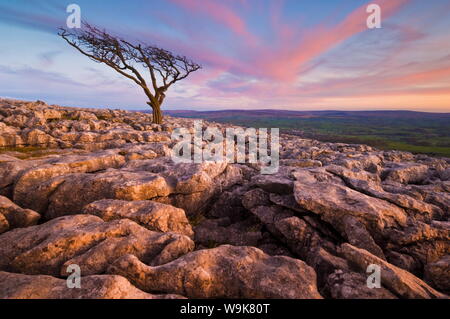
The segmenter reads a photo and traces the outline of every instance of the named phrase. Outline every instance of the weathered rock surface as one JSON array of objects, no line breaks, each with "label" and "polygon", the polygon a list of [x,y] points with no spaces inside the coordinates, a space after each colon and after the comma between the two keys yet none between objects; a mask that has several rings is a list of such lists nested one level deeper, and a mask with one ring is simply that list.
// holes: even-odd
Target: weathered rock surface
[{"label": "weathered rock surface", "polygon": [[152,231],[167,232],[173,232],[182,234],[191,237],[193,236],[192,228],[186,217],[185,212],[181,209],[168,205],[150,201],[135,201],[109,200],[105,199],[91,203],[83,208],[83,213],[88,214],[95,215],[106,221],[121,219],[129,219]]},{"label": "weathered rock surface", "polygon": [[450,255],[447,255],[440,260],[427,264],[425,268],[425,279],[434,286],[443,291],[450,293]]},{"label": "weathered rock surface", "polygon": [[36,212],[32,210],[28,209],[23,209],[4,196],[0,196],[0,225],[5,225],[0,227],[0,233],[1,233],[9,229],[26,227],[34,225],[37,223],[41,216]]},{"label": "weathered rock surface", "polygon": [[426,165],[410,163],[400,164],[396,164],[391,168],[387,169],[383,174],[383,179],[389,181],[393,181],[406,184],[416,184],[424,181],[428,176],[428,168]]},{"label": "weathered rock surface", "polygon": [[404,298],[422,298],[426,299],[433,298],[447,298],[444,294],[440,293],[415,276],[408,272],[390,264],[362,249],[360,249],[348,244],[343,244],[341,247],[341,251],[345,258],[357,267],[358,267],[361,272],[365,272],[368,266],[372,264],[377,265],[381,267],[381,282],[392,291],[396,294]]},{"label": "weathered rock surface", "polygon": [[0,235],[0,241],[3,243],[0,248],[0,270],[15,272],[27,274],[41,274],[57,276],[68,276],[67,266],[73,264],[79,265],[83,275],[100,274],[104,273],[108,265],[121,256],[130,253],[134,254],[150,264],[156,265],[168,262],[194,249],[194,243],[188,237],[173,233],[162,233],[150,231],[127,219],[123,219],[105,222],[97,216],[87,215],[75,215],[58,218],[43,224],[20,229],[16,229]]},{"label": "weathered rock surface", "polygon": [[142,291],[130,284],[128,280],[120,276],[112,275],[95,275],[80,278],[82,283],[79,289],[72,289],[68,288],[66,280],[44,275],[28,275],[9,273],[0,271],[0,299],[177,299],[183,297],[175,295],[153,295]]},{"label": "weathered rock surface", "polygon": [[0,234],[8,230],[10,227],[8,220],[5,218],[3,214],[0,214]]},{"label": "weathered rock surface", "polygon": [[[280,134],[280,167],[276,174],[262,175],[259,164],[204,163],[175,163],[171,157],[174,144],[170,132],[179,127],[193,130],[193,120],[165,116],[163,125],[152,124],[150,114],[117,110],[61,107],[40,102],[28,102],[0,99],[0,270],[11,272],[1,274],[10,297],[127,298],[154,298],[150,293],[173,293],[188,297],[349,298],[440,298],[449,293],[450,219],[450,160],[396,151],[381,151],[366,145],[321,142],[289,134]],[[77,295],[60,288],[67,274],[66,267],[74,263],[79,264],[92,292],[88,288]],[[365,267],[368,262],[378,263],[387,276],[380,289],[367,288]],[[222,131],[234,126],[203,121],[203,129],[212,125]],[[121,277],[102,276],[112,264],[111,270],[129,278],[132,284]],[[11,284],[14,280],[23,283],[16,290]],[[36,291],[41,284],[45,287],[42,292]],[[133,284],[148,292],[139,291]]]},{"label": "weathered rock surface", "polygon": [[182,294],[191,298],[298,298],[317,299],[321,297],[317,290],[314,270],[301,261],[287,257],[270,257],[257,248],[246,247],[221,246],[213,249],[201,250],[186,255],[170,263],[156,267],[148,266],[132,255],[128,255],[116,261],[109,269],[109,273],[123,275],[138,287],[145,291],[157,291],[167,293]]},{"label": "weathered rock surface", "polygon": [[331,297],[335,299],[397,299],[398,297],[387,289],[383,287],[379,288],[368,288],[366,276],[360,273],[350,272],[344,272],[340,270],[337,270],[328,277],[327,286],[328,284]]},{"label": "weathered rock surface", "polygon": [[390,227],[402,226],[406,225],[407,217],[406,213],[400,208],[388,202],[374,198],[346,187],[340,180],[335,181],[333,176],[327,176],[327,173],[319,172],[302,171],[295,174],[296,180],[294,191],[294,195],[300,206],[307,210],[320,215],[322,219],[332,224],[343,233],[345,233],[344,217],[350,216],[358,220],[368,228],[381,231],[385,228]]}]

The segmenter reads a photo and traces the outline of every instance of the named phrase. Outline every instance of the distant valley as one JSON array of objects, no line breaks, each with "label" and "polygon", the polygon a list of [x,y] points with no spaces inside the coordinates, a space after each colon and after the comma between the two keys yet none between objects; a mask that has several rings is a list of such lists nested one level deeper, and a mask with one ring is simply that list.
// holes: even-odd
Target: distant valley
[{"label": "distant valley", "polygon": [[235,110],[213,111],[169,110],[164,114],[178,117],[195,118],[250,127],[279,127],[282,131],[292,133],[304,137],[316,139],[321,141],[366,144],[383,149],[393,149],[418,153],[423,153],[438,156],[450,157],[450,113],[433,113],[406,111],[296,111],[274,110]]}]

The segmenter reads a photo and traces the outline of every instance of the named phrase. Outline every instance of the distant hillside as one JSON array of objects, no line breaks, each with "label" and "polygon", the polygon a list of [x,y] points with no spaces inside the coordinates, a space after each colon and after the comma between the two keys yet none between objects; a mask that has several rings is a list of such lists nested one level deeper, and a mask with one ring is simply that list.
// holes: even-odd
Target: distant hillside
[{"label": "distant hillside", "polygon": [[306,118],[329,117],[343,117],[347,118],[352,117],[371,117],[394,118],[419,118],[450,119],[450,113],[433,113],[409,111],[338,111],[334,110],[318,111],[299,111],[277,110],[266,109],[262,110],[231,110],[209,111],[177,110],[169,110],[164,112],[167,114],[183,117],[201,117],[216,118],[240,116],[261,117],[283,117]]},{"label": "distant hillside", "polygon": [[298,111],[272,110],[238,110],[206,111],[172,110],[164,113],[172,116],[190,118],[201,118],[206,120],[252,127],[277,127],[285,131],[305,137],[317,139],[323,141],[367,144],[384,149],[392,149],[450,157],[450,113],[434,113],[407,111]]}]

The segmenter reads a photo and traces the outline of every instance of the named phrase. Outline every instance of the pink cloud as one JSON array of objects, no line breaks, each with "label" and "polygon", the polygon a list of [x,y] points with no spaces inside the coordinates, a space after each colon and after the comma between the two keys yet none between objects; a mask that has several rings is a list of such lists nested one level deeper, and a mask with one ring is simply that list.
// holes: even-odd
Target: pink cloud
[{"label": "pink cloud", "polygon": [[[236,35],[234,39],[236,46],[229,52],[212,52],[210,45],[220,40],[206,33],[184,32],[190,39],[184,44],[192,57],[201,59],[207,63],[204,75],[199,74],[193,78],[195,85],[205,85],[197,91],[202,98],[224,100],[230,103],[234,100],[252,100],[259,104],[278,103],[271,106],[277,107],[285,100],[287,104],[309,102],[335,98],[347,98],[362,99],[366,97],[389,96],[408,96],[416,93],[423,95],[449,94],[448,90],[437,87],[423,88],[418,89],[411,86],[446,78],[449,70],[411,71],[411,67],[417,69],[420,65],[411,65],[406,62],[399,66],[399,61],[410,45],[425,38],[425,34],[407,24],[399,25],[385,22],[411,0],[380,0],[376,2],[381,6],[384,25],[395,37],[396,42],[387,48],[383,58],[367,66],[367,70],[378,70],[378,73],[357,74],[353,77],[323,79],[316,83],[296,84],[298,77],[314,69],[322,64],[318,58],[345,41],[362,32],[374,32],[367,29],[366,20],[368,16],[366,8],[371,1],[353,11],[337,24],[331,26],[325,22],[308,29],[301,29],[296,24],[282,19],[283,0],[271,1],[267,24],[271,27],[275,42],[260,38],[257,43],[248,41],[249,37],[256,39],[256,35],[250,36],[250,32],[244,20],[228,7],[226,2],[220,4],[214,1],[182,0],[171,0],[193,13],[205,15],[209,13],[215,22],[226,27]],[[190,42],[198,44],[193,48],[188,49]],[[237,58],[230,57],[229,53],[236,54]]]},{"label": "pink cloud", "polygon": [[[384,21],[404,7],[411,0],[376,0],[382,9],[383,26],[388,44],[385,51],[378,55],[368,53],[367,65],[343,63],[341,77],[332,74],[334,65],[340,71],[339,61],[320,58],[345,41],[362,32],[378,32],[367,30],[366,21],[367,17],[366,8],[370,1],[355,10],[333,25],[326,21],[307,28],[301,28],[298,21],[289,21],[284,18],[284,0],[273,0],[268,7],[256,0],[257,9],[248,1],[190,0],[170,0],[181,8],[186,19],[174,19],[171,11],[153,14],[165,28],[148,30],[125,28],[124,37],[132,36],[188,56],[204,65],[204,69],[194,74],[183,86],[193,84],[192,92],[219,104],[223,100],[232,103],[233,99],[251,101],[261,106],[269,105],[274,107],[331,99],[364,99],[368,97],[420,95],[429,96],[450,94],[448,89],[443,88],[450,78],[450,68],[447,61],[435,61],[433,55],[425,62],[412,58],[416,52],[410,53],[411,48],[422,49],[418,41],[427,40],[426,52],[442,50],[444,37],[436,39],[409,22],[414,21],[421,26],[445,11],[441,7],[400,20]],[[49,17],[32,16],[5,11],[17,23],[26,24],[29,17],[37,27],[48,32],[58,22]],[[259,23],[271,30],[262,36],[267,30],[251,29],[249,15],[257,10]],[[217,27],[227,29],[234,36],[230,42],[229,34],[217,33]],[[262,34],[253,34],[251,30],[259,30]],[[312,79],[307,77],[314,72],[316,77]]]},{"label": "pink cloud", "polygon": [[445,68],[440,67],[440,68],[414,73],[409,74],[397,77],[390,79],[389,84],[398,86],[401,85],[411,85],[428,83],[438,81],[444,79],[450,79],[450,67],[443,67]]},{"label": "pink cloud", "polygon": [[[237,74],[278,81],[287,82],[293,82],[301,72],[309,68],[308,64],[318,57],[354,35],[367,30],[366,20],[368,15],[366,11],[367,4],[350,13],[343,21],[334,26],[320,25],[308,30],[300,30],[296,25],[290,25],[282,20],[282,14],[283,0],[277,0],[271,3],[271,9],[268,23],[272,26],[276,39],[276,43],[271,42],[265,43],[260,40],[256,43],[256,35],[252,35],[248,30],[244,21],[229,8],[225,4],[214,1],[186,0],[171,0],[192,12],[211,15],[218,23],[224,25],[237,35],[235,40],[240,43],[240,59],[230,59],[224,54],[217,53],[213,60],[204,54],[201,46],[195,50],[196,55],[203,59],[207,59],[211,66]],[[387,19],[395,13],[410,0],[381,0],[377,2],[382,8],[383,18]],[[191,39],[197,43],[202,43],[206,39],[201,39],[199,35],[191,34]]]},{"label": "pink cloud", "polygon": [[[323,54],[347,39],[359,33],[367,30],[366,22],[368,15],[366,12],[367,4],[350,13],[341,23],[333,27],[323,26],[315,26],[313,30],[307,30],[304,34],[302,41],[291,38],[286,39],[283,46],[262,56],[256,63],[260,68],[264,67],[266,75],[284,81],[292,81],[297,77],[298,73],[302,66]],[[383,18],[385,19],[390,17],[410,0],[380,0],[377,2],[382,8]],[[285,35],[287,30],[283,30]]]},{"label": "pink cloud", "polygon": [[224,25],[236,34],[245,38],[253,43],[256,41],[256,37],[248,31],[245,23],[243,19],[238,16],[235,12],[221,2],[218,2],[213,0],[209,1],[197,0],[170,0],[173,2],[184,7],[192,12],[196,13],[200,13],[211,17],[218,22]]}]

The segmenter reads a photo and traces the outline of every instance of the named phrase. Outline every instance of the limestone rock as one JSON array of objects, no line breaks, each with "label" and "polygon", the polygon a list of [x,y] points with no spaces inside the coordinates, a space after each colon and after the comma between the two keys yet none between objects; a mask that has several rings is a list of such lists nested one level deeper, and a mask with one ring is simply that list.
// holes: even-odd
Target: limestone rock
[{"label": "limestone rock", "polygon": [[294,185],[293,181],[284,177],[280,176],[272,175],[257,175],[252,178],[251,183],[268,192],[278,194],[287,194],[292,193]]},{"label": "limestone rock", "polygon": [[442,216],[442,211],[437,206],[424,202],[406,194],[396,194],[387,192],[384,190],[378,175],[373,174],[363,171],[352,171],[336,165],[326,166],[327,171],[339,176],[345,181],[346,185],[357,191],[392,203],[407,210],[413,214],[416,219],[429,221],[436,217]]},{"label": "limestone rock", "polygon": [[346,224],[345,226],[346,217],[350,217],[360,222],[367,230],[371,234],[377,233],[382,234],[385,228],[398,227],[405,226],[407,221],[407,215],[405,211],[397,206],[383,200],[378,199],[356,191],[345,186],[340,183],[333,180],[333,176],[322,173],[316,177],[314,173],[302,171],[301,175],[297,174],[297,180],[294,187],[294,195],[297,202],[303,209],[307,210],[319,215],[321,219],[333,225],[342,235],[347,237]]},{"label": "limestone rock", "polygon": [[0,214],[0,234],[8,230],[9,230],[10,225],[9,225],[8,221],[3,214]]},{"label": "limestone rock", "polygon": [[221,246],[213,249],[201,250],[186,255],[170,263],[156,267],[147,266],[134,256],[128,255],[116,261],[109,269],[109,273],[120,274],[127,278],[139,288],[147,292],[156,291],[167,293],[182,294],[189,298],[297,298],[316,299],[321,298],[316,286],[316,276],[314,270],[301,261],[287,257],[270,257],[257,248],[247,247]]},{"label": "limestone rock", "polygon": [[[259,163],[176,163],[171,158],[173,145],[171,134],[175,128],[186,128],[193,133],[193,119],[165,116],[163,125],[152,124],[152,114],[120,110],[67,107],[0,98],[0,270],[34,275],[25,280],[24,289],[10,290],[13,296],[53,296],[49,290],[59,291],[60,280],[68,275],[65,268],[72,263],[80,264],[84,278],[104,274],[111,264],[150,292],[178,293],[186,297],[317,297],[317,291],[326,298],[348,298],[435,297],[448,292],[448,257],[450,253],[450,159],[397,151],[383,151],[366,145],[323,142],[302,137],[303,132],[291,130],[280,133],[280,167],[275,175],[262,175]],[[152,297],[142,292],[136,293],[122,279],[92,280],[91,290],[75,296],[61,290],[61,295],[69,297]],[[363,260],[381,261],[393,282],[376,290],[366,289]],[[203,121],[203,129],[214,126],[224,133],[229,128],[241,128],[230,124]],[[346,256],[339,247],[353,246],[359,258]],[[41,295],[37,287],[45,279],[50,282]],[[131,268],[118,267],[117,259],[123,257]],[[155,274],[162,275],[154,281],[144,281]],[[8,275],[8,283],[21,279]],[[207,147],[211,141],[203,141],[201,147]],[[239,247],[217,246],[229,243]]]},{"label": "limestone rock", "polygon": [[0,241],[4,244],[0,245],[0,270],[18,272],[26,274],[41,274],[57,276],[68,276],[67,266],[71,264],[80,265],[82,275],[103,274],[107,266],[120,256],[130,253],[135,254],[147,262],[155,265],[168,262],[192,250],[195,245],[188,237],[173,233],[162,233],[150,231],[127,219],[116,220],[109,222],[105,222],[96,216],[88,215],[75,215],[58,218],[41,225],[12,230],[0,235]]},{"label": "limestone rock", "polygon": [[392,265],[362,249],[357,248],[349,244],[343,244],[341,247],[341,251],[343,255],[348,261],[356,266],[361,272],[365,272],[369,265],[374,264],[381,267],[381,283],[395,294],[404,298],[418,298],[422,299],[439,298],[446,298],[447,296],[437,291],[428,285],[423,281],[410,273],[397,267]]},{"label": "limestone rock", "polygon": [[172,206],[150,201],[134,201],[112,200],[105,199],[91,203],[83,208],[83,213],[88,214],[95,215],[101,218],[105,221],[127,218],[134,221],[144,227],[150,230],[162,232],[173,232],[182,234],[191,237],[193,236],[192,228],[183,210]]},{"label": "limestone rock", "polygon": [[340,270],[337,270],[328,277],[327,284],[329,290],[332,298],[337,299],[398,299],[398,297],[384,287],[378,288],[369,288],[366,281],[367,279],[365,275],[359,273],[349,272],[344,272]]},{"label": "limestone rock", "polygon": [[395,164],[392,168],[388,169],[384,172],[384,180],[393,181],[399,182],[405,184],[416,184],[424,181],[428,176],[428,167],[425,165],[410,163],[404,164]]},{"label": "limestone rock", "polygon": [[0,196],[0,215],[4,216],[8,222],[8,223],[10,229],[22,227],[26,227],[34,225],[37,223],[41,216],[36,212],[29,209],[23,209],[4,196]]},{"label": "limestone rock", "polygon": [[33,188],[37,188],[42,182],[52,178],[72,173],[87,172],[91,172],[117,166],[123,164],[123,157],[113,152],[106,151],[98,154],[94,154],[86,156],[74,155],[59,159],[59,158],[42,161],[31,162],[29,166],[22,165],[17,168],[17,173],[15,177],[14,199],[21,205],[26,207],[31,206],[35,198],[30,196],[33,192]]},{"label": "limestone rock", "polygon": [[446,292],[450,292],[450,255],[446,255],[446,256],[439,260],[432,263],[427,264],[425,267],[425,279],[434,287],[441,290]]},{"label": "limestone rock", "polygon": [[44,275],[28,275],[9,273],[0,271],[0,299],[176,299],[184,297],[176,295],[154,295],[143,292],[130,284],[128,280],[120,276],[114,275],[97,275],[81,277],[81,288],[73,289],[68,288],[66,280]]},{"label": "limestone rock", "polygon": [[222,244],[228,244],[238,246],[253,246],[258,247],[258,244],[263,240],[263,236],[261,230],[262,225],[252,218],[247,219],[233,223],[227,218],[222,218],[220,219],[206,219],[194,228],[195,234],[195,241],[197,245],[199,244],[205,247],[209,247]]},{"label": "limestone rock", "polygon": [[39,195],[49,200],[48,208],[45,217],[49,219],[69,214],[76,214],[81,212],[84,206],[95,201],[103,199],[117,199],[131,201],[152,199],[159,196],[166,196],[170,194],[170,188],[166,183],[165,179],[156,174],[148,172],[133,172],[112,169],[96,174],[74,174],[63,177],[64,182],[57,186],[50,197],[46,197],[46,193]]}]

